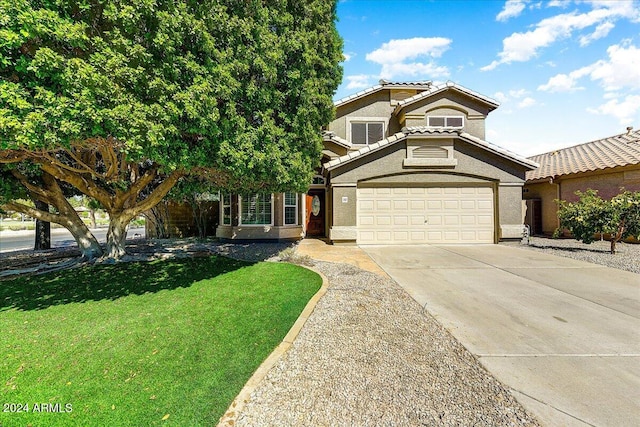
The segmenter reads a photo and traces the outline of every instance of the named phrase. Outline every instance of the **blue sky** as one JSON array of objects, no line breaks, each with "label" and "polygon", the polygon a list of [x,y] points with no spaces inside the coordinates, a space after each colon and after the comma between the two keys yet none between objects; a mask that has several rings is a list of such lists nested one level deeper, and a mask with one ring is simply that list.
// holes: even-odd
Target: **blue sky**
[{"label": "blue sky", "polygon": [[430,80],[435,83],[454,82],[498,101],[502,105],[488,116],[486,139],[512,151],[529,156],[625,132],[627,126],[640,127],[640,0],[572,1],[498,0],[395,0],[341,0],[338,4],[338,30],[344,41],[344,78],[335,96],[336,100],[375,85],[382,78],[394,81],[411,81]]}]

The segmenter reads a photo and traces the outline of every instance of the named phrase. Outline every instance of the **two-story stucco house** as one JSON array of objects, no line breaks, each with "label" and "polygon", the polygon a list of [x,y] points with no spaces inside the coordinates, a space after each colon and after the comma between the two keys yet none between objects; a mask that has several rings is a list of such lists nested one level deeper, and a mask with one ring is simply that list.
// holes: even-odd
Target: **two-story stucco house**
[{"label": "two-story stucco house", "polygon": [[284,194],[223,195],[220,205],[220,222],[216,236],[229,239],[295,239],[305,236],[325,237],[334,243],[391,244],[494,243],[502,239],[521,237],[523,224],[522,191],[526,172],[537,167],[536,163],[485,141],[485,119],[498,105],[496,101],[453,83],[435,86],[429,82],[394,83],[382,81],[378,85],[335,102],[337,116],[325,129],[322,167],[305,195]]}]

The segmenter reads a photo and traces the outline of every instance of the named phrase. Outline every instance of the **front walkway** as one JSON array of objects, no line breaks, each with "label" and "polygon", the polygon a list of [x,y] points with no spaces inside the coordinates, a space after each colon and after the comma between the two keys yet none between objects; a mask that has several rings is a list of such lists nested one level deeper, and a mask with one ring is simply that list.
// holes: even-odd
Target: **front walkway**
[{"label": "front walkway", "polygon": [[355,266],[363,270],[374,273],[386,278],[390,276],[375,262],[371,258],[368,254],[359,247],[355,245],[330,245],[320,239],[307,238],[299,242],[296,253],[301,256],[307,256],[314,260],[338,263],[347,263]]}]

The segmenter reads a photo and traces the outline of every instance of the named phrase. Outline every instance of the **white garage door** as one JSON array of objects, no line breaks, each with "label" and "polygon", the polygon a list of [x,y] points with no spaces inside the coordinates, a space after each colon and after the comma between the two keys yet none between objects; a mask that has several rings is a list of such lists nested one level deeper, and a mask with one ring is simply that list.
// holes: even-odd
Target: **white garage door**
[{"label": "white garage door", "polygon": [[362,244],[407,244],[486,243],[494,243],[494,213],[493,190],[489,187],[428,187],[426,188],[358,188],[357,193],[357,224],[358,232],[357,243]]}]

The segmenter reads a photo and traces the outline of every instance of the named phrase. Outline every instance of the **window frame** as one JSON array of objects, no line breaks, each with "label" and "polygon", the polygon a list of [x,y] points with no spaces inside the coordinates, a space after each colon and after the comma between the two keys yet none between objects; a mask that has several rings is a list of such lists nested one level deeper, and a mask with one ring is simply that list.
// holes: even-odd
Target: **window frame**
[{"label": "window frame", "polygon": [[[300,198],[298,193],[290,192],[285,192],[282,197],[283,197],[282,203],[283,207],[283,219],[282,224],[285,226],[297,226],[299,221],[298,222],[299,210],[299,200]],[[287,208],[294,208],[295,210],[294,223],[287,223],[286,212],[287,214]],[[287,204],[287,194],[294,194],[295,205]]]},{"label": "window frame", "polygon": [[[245,195],[238,195],[239,213],[239,219],[238,223],[240,226],[255,227],[274,226],[274,197],[273,193],[252,193]],[[243,222],[244,213],[243,210],[243,202],[246,200],[250,200],[255,196],[263,196],[265,195],[269,195],[270,215],[270,223],[247,223]]]},{"label": "window frame", "polygon": [[[360,146],[364,146],[372,144],[384,139],[386,134],[388,120],[384,117],[351,117],[347,119],[346,139],[355,145]],[[367,126],[365,134],[366,134],[366,142],[363,144],[354,142],[353,139],[352,125],[358,123],[365,123]],[[368,124],[382,124],[382,132],[381,139],[377,141],[368,141]]]},{"label": "window frame", "polygon": [[[232,198],[231,194],[220,194],[221,216],[221,225],[228,226],[232,226]],[[229,208],[228,222],[229,223],[225,222],[225,208]],[[228,204],[224,202],[226,202],[228,196]]]},{"label": "window frame", "polygon": [[[454,115],[456,116],[451,115],[447,116],[443,115],[428,115],[426,118],[427,123],[427,127],[440,128],[445,128],[460,129],[464,128],[465,122],[465,118],[461,114],[460,116]],[[444,126],[438,126],[429,124],[431,118],[440,118],[444,119]],[[448,126],[448,119],[461,119],[462,123],[460,126]]]}]

